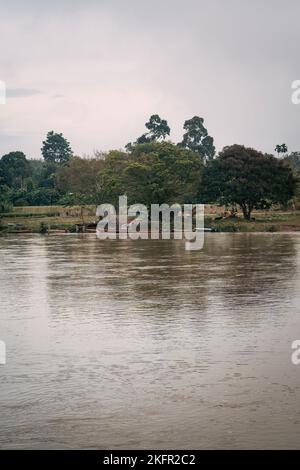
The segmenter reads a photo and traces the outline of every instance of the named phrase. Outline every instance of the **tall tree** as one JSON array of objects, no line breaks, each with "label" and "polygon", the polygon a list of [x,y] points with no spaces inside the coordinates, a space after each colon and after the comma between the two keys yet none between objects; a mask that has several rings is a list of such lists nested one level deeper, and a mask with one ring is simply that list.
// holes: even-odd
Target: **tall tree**
[{"label": "tall tree", "polygon": [[[159,142],[164,140],[170,133],[170,128],[168,125],[167,120],[161,119],[159,115],[155,113],[155,115],[150,116],[149,121],[145,125],[149,132],[147,132],[138,137],[134,144],[141,144],[153,142]],[[127,151],[131,151],[133,144],[129,142],[125,147]]]},{"label": "tall tree", "polygon": [[273,149],[277,152],[278,156],[279,157],[281,153],[284,154],[286,154],[288,152],[288,148],[286,144],[284,142],[283,144],[279,145],[281,144],[276,145],[275,149]]},{"label": "tall tree", "polygon": [[170,128],[168,125],[167,121],[163,119],[161,119],[159,115],[156,114],[151,116],[149,120],[145,125],[148,130],[149,130],[148,137],[151,141],[160,141],[165,139],[167,135],[170,135]]},{"label": "tall tree", "polygon": [[184,133],[182,141],[177,145],[181,147],[189,149],[198,154],[202,157],[204,161],[209,160],[213,158],[215,154],[214,139],[208,135],[208,132],[204,125],[204,119],[198,116],[195,116],[191,119],[185,121],[184,126],[185,133]]},{"label": "tall tree", "polygon": [[274,156],[261,153],[253,149],[238,145],[234,145],[229,147],[225,147],[218,157],[210,162],[205,169],[203,177],[203,181],[205,185],[203,197],[204,202],[216,202],[222,205],[233,205],[237,204],[241,207],[245,219],[249,220],[253,209],[258,209],[269,208],[272,203],[278,203],[285,204],[295,195],[297,184],[297,180],[290,166],[286,164],[283,160],[278,160]]},{"label": "tall tree", "polygon": [[48,132],[45,142],[43,140],[43,145],[41,151],[44,158],[46,162],[62,164],[68,162],[73,153],[69,143],[64,137],[62,133],[54,133],[54,131]]}]

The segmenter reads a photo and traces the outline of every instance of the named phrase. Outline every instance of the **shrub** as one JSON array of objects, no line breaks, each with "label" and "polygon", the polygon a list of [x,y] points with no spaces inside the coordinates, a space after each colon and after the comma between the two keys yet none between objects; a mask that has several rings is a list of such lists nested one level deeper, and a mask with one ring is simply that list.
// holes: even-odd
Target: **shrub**
[{"label": "shrub", "polygon": [[48,225],[43,222],[41,222],[39,228],[39,233],[42,234],[46,234],[48,231]]}]

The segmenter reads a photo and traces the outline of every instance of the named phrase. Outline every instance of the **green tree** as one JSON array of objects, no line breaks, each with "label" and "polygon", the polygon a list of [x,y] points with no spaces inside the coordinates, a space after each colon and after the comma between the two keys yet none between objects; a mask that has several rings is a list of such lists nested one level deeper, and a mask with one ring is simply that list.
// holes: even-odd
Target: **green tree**
[{"label": "green tree", "polygon": [[55,176],[56,178],[56,186],[61,192],[72,193],[74,201],[84,201],[87,203],[97,203],[99,202],[97,198],[101,190],[99,176],[104,167],[105,163],[103,159],[95,158],[82,158],[75,156],[73,156],[66,165],[60,166],[57,171]]},{"label": "green tree", "polygon": [[153,203],[161,204],[166,203],[170,204],[177,203],[194,203],[197,199],[202,176],[203,166],[197,155],[188,150],[180,148],[169,142],[152,142],[141,145],[137,145],[133,148],[123,175],[124,186],[130,203],[142,203],[149,207]]},{"label": "green tree", "polygon": [[181,147],[189,149],[201,156],[204,161],[209,160],[213,158],[216,150],[214,146],[214,139],[210,136],[208,134],[207,130],[204,126],[204,119],[198,116],[194,116],[193,118],[186,121],[185,122],[183,127],[186,132],[184,134],[182,140],[178,145]]},{"label": "green tree", "polygon": [[64,164],[69,160],[73,153],[69,143],[64,137],[62,133],[54,133],[54,131],[48,132],[45,142],[43,140],[43,145],[41,150],[43,157],[45,161],[51,163]]},{"label": "green tree", "polygon": [[189,149],[196,153],[202,157],[204,161],[212,159],[214,157],[215,153],[214,141],[212,137],[208,135],[208,131],[204,126],[204,119],[198,116],[195,116],[191,119],[185,121],[184,126],[185,133],[184,133],[182,141],[177,145],[181,147]]},{"label": "green tree", "polygon": [[128,143],[125,147],[127,151],[131,151],[133,145],[142,144],[153,142],[159,142],[164,140],[170,133],[170,127],[165,119],[161,119],[158,114],[155,114],[150,117],[148,122],[145,125],[149,132],[147,132],[138,137],[134,144]]},{"label": "green tree", "polygon": [[2,157],[0,161],[0,185],[3,186],[18,188],[22,188],[24,185],[25,179],[29,176],[30,172],[29,168],[29,164],[24,153],[20,151],[15,151],[7,154]]},{"label": "green tree", "polygon": [[134,145],[128,153],[116,151],[110,152],[106,158],[104,168],[98,175],[101,192],[99,196],[99,201],[111,203],[117,206],[119,195],[127,195],[129,204],[141,203],[149,207],[153,203],[161,204],[166,203],[170,204],[177,203],[195,203],[198,197],[202,177],[203,165],[198,156],[189,150],[183,149],[169,142],[150,142],[150,143]]},{"label": "green tree", "polygon": [[151,142],[151,140],[147,133],[146,133],[144,134],[143,134],[139,137],[137,139],[135,143],[136,144],[142,144],[146,143]]},{"label": "green tree", "polygon": [[290,164],[296,173],[300,174],[300,152],[292,152],[283,159]]},{"label": "green tree", "polygon": [[104,166],[97,176],[97,203],[110,203],[117,207],[119,200],[119,196],[126,194],[127,188],[125,177],[125,172],[130,160],[130,154],[123,152],[114,150],[109,152],[105,159]]},{"label": "green tree", "polygon": [[170,135],[170,128],[168,125],[167,121],[163,119],[161,119],[159,115],[156,114],[151,116],[149,120],[145,125],[148,130],[149,130],[148,137],[151,142],[154,141],[160,141],[165,139],[167,135]]},{"label": "green tree", "polygon": [[290,166],[283,161],[277,159],[271,155],[264,154],[253,149],[238,145],[225,147],[218,157],[210,162],[205,169],[203,178],[204,186],[203,198],[205,202],[214,202],[224,205],[233,205],[237,204],[241,207],[245,219],[249,220],[253,209],[258,209],[269,208],[272,203],[277,203],[286,204],[294,195],[296,191],[297,181]]},{"label": "green tree", "polygon": [[43,188],[53,189],[55,187],[56,183],[56,173],[60,165],[57,163],[49,161],[44,161],[43,164],[39,186]]},{"label": "green tree", "polygon": [[277,152],[278,156],[279,157],[281,153],[284,154],[286,154],[288,152],[288,148],[286,144],[282,143],[284,144],[279,145],[281,144],[276,145],[275,149],[273,149]]}]

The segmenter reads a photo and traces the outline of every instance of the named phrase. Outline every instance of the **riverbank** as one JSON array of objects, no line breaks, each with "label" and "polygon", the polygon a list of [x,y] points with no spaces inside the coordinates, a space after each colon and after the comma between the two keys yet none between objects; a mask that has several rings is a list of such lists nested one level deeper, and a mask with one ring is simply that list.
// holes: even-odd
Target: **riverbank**
[{"label": "riverbank", "polygon": [[[83,229],[86,231],[95,231],[96,214],[96,207],[91,205],[82,207],[78,206],[67,207],[59,206],[38,206],[16,207],[9,213],[0,214],[0,233],[65,233],[75,233]],[[218,232],[296,232],[300,231],[300,211],[283,211],[279,210],[261,211],[253,211],[253,220],[247,221],[243,219],[242,214],[238,214],[236,218],[224,218],[220,220],[215,220],[221,217],[223,209],[210,205],[205,207],[205,226],[213,229]]]}]

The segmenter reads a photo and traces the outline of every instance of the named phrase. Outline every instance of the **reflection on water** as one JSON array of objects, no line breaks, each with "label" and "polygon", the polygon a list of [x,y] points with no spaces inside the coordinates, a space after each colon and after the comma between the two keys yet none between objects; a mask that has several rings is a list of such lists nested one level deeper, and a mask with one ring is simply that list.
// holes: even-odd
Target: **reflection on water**
[{"label": "reflection on water", "polygon": [[300,368],[291,364],[291,342],[300,338],[299,300],[300,262],[300,236],[288,234],[207,234],[203,251],[186,252],[182,241],[101,241],[91,236],[40,237],[34,236],[0,238],[0,338],[7,343],[7,365],[0,367],[0,447],[5,448],[127,448],[300,448]]}]

